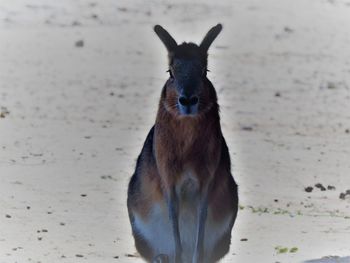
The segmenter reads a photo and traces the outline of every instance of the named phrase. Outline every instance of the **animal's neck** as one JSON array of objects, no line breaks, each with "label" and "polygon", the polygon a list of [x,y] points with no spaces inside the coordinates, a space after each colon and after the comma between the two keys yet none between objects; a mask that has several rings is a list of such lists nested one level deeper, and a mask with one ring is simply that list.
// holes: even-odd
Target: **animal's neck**
[{"label": "animal's neck", "polygon": [[208,112],[202,113],[197,116],[176,116],[168,111],[161,103],[156,120],[156,125],[164,132],[168,134],[168,138],[174,141],[179,145],[181,145],[184,147],[191,147],[195,142],[199,141],[203,141],[203,144],[208,137],[217,137],[221,135],[220,121],[219,117],[218,106],[215,102],[213,106]]}]

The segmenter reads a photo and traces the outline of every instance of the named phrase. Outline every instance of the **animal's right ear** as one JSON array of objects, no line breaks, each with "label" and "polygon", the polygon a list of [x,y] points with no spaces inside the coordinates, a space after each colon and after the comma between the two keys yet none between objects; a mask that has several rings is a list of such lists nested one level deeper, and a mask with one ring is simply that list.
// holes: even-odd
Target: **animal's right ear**
[{"label": "animal's right ear", "polygon": [[155,24],[154,29],[155,32],[164,44],[169,52],[173,51],[177,46],[177,44],[173,37],[162,27],[160,25],[156,25]]}]

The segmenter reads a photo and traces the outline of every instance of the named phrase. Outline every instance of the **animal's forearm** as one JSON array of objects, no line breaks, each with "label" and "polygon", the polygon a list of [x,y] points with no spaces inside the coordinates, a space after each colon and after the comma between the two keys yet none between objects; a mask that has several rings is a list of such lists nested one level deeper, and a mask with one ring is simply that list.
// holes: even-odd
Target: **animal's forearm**
[{"label": "animal's forearm", "polygon": [[169,194],[168,192],[168,201],[169,217],[172,227],[174,240],[175,248],[175,261],[176,263],[180,263],[181,261],[182,251],[182,247],[180,234],[179,227],[179,222],[178,217],[179,219],[179,205],[178,198],[176,194],[175,188],[172,188],[170,192]]}]

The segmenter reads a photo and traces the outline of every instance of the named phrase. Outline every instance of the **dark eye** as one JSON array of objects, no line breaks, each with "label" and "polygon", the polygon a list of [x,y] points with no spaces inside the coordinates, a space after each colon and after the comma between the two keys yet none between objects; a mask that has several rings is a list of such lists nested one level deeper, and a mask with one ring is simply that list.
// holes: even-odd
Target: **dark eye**
[{"label": "dark eye", "polygon": [[173,79],[174,78],[172,73],[170,69],[166,71],[169,73],[171,79]]}]

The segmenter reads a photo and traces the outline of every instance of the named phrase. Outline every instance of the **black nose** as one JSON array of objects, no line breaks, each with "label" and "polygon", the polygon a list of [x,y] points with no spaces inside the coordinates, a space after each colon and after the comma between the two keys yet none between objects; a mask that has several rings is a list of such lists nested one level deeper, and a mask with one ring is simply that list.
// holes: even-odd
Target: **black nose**
[{"label": "black nose", "polygon": [[197,104],[199,100],[197,96],[193,96],[189,98],[190,97],[184,96],[180,96],[178,100],[179,100],[179,103],[183,106],[193,106]]}]

